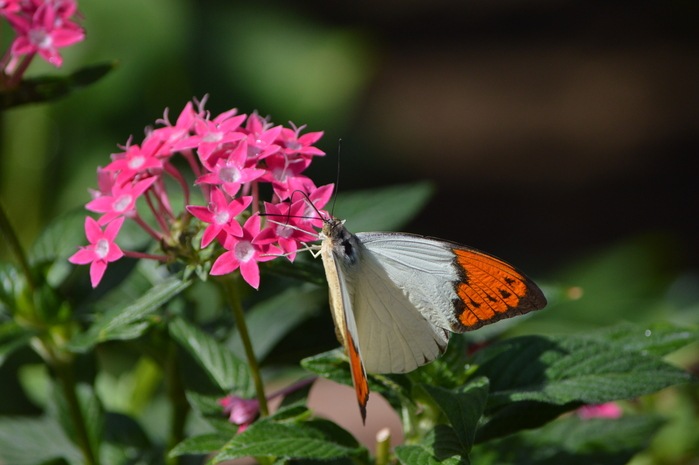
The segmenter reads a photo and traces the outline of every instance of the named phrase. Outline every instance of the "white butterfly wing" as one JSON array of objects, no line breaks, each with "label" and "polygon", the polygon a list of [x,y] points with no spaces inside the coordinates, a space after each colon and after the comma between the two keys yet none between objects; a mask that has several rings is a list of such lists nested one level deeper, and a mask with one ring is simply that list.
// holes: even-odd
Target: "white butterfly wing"
[{"label": "white butterfly wing", "polygon": [[356,234],[363,246],[385,271],[386,275],[403,293],[422,316],[436,326],[454,332],[463,332],[463,326],[454,312],[454,303],[460,300],[454,285],[463,279],[454,263],[454,252],[444,244],[448,243],[416,235],[400,233],[369,232]]},{"label": "white butterfly wing", "polygon": [[437,358],[446,348],[449,338],[449,333],[426,318],[410,299],[404,290],[397,286],[384,265],[373,252],[360,246],[359,253],[360,258],[359,265],[352,270],[351,277],[353,297],[351,302],[364,364],[367,371],[378,373],[399,373],[408,372]]}]

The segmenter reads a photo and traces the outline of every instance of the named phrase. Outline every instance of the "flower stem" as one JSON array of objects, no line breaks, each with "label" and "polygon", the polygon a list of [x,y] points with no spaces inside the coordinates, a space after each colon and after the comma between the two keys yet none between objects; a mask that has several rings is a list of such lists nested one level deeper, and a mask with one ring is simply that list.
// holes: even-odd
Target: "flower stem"
[{"label": "flower stem", "polygon": [[225,289],[227,299],[233,311],[237,326],[245,351],[260,407],[260,415],[264,417],[269,415],[269,411],[263,383],[260,374],[259,368],[252,346],[248,332],[242,307],[237,289],[237,280],[235,274],[230,274],[223,277],[222,281]]},{"label": "flower stem", "polygon": [[25,253],[9,220],[1,204],[0,205],[0,232],[5,238],[7,245],[11,252],[15,257],[25,276],[25,278],[32,294],[36,288],[33,280],[31,271]]},{"label": "flower stem", "polygon": [[[168,440],[168,451],[173,448],[185,438],[185,425],[189,408],[189,404],[186,397],[177,359],[177,348],[175,342],[169,340],[168,355],[165,370],[167,394],[171,403],[172,408],[172,412],[170,424],[170,436]],[[169,465],[176,465],[181,463],[181,457],[168,457],[165,462]]]},{"label": "flower stem", "polygon": [[73,424],[77,442],[87,465],[99,465],[99,459],[92,446],[87,429],[86,423],[77,397],[73,363],[59,360],[55,357],[52,361],[58,377],[61,383],[68,406],[70,416]]}]

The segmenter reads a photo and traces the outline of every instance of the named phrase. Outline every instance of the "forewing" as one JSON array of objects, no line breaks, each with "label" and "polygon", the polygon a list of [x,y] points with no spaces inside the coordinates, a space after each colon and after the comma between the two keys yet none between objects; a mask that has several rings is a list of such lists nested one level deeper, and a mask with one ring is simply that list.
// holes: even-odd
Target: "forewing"
[{"label": "forewing", "polygon": [[522,273],[507,263],[493,256],[459,244],[416,235],[399,233],[358,233],[358,237],[365,247],[379,262],[392,282],[405,294],[422,315],[436,326],[458,332],[477,329],[484,325],[542,308],[546,305],[546,300],[538,287]]}]

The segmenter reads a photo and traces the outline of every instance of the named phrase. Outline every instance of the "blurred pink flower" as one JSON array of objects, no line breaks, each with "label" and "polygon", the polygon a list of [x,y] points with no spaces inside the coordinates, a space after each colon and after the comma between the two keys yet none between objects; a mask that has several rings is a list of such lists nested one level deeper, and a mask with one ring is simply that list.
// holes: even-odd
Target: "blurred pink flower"
[{"label": "blurred pink flower", "polygon": [[622,409],[615,402],[608,402],[608,403],[589,405],[585,405],[576,410],[581,419],[600,418],[604,418],[615,419],[621,417],[623,413]]},{"label": "blurred pink flower", "polygon": [[43,2],[30,17],[17,15],[12,15],[7,18],[17,34],[11,48],[11,53],[16,56],[37,53],[51,64],[58,67],[62,66],[62,58],[58,52],[58,48],[66,47],[83,40],[85,36],[84,30],[69,18],[78,10],[74,2],[67,0],[61,2]]}]

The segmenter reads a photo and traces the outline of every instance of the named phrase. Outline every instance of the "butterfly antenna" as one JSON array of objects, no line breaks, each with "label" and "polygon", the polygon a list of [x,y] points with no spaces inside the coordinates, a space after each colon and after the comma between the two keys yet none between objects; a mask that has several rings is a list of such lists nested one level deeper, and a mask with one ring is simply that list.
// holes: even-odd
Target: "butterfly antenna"
[{"label": "butterfly antenna", "polygon": [[335,190],[333,198],[333,202],[331,210],[331,217],[334,218],[334,211],[335,205],[337,198],[337,194],[339,189],[340,171],[340,161],[341,147],[342,139],[339,139],[338,142],[337,168],[337,173],[336,177]]}]

